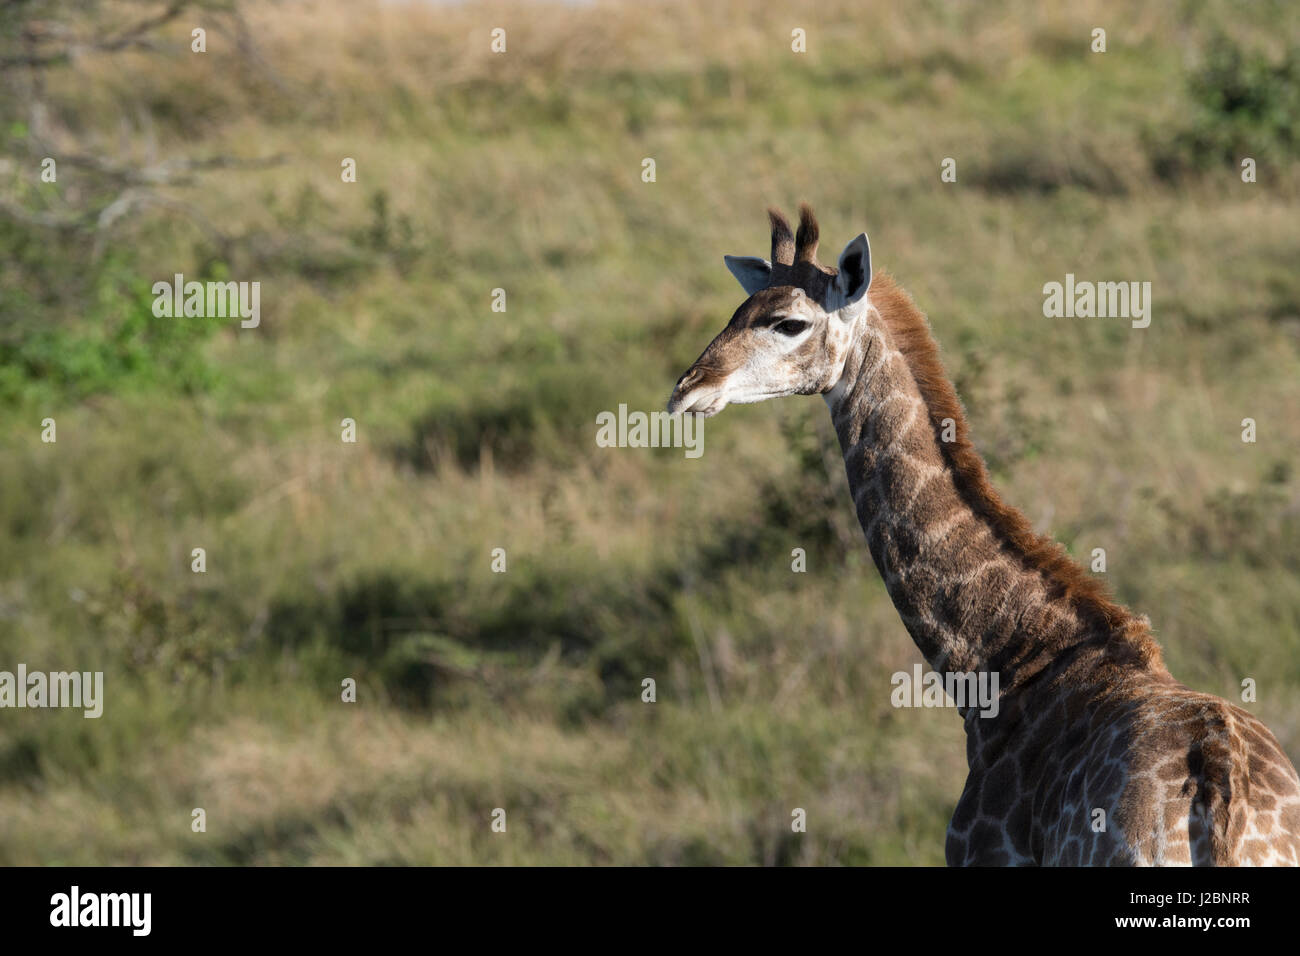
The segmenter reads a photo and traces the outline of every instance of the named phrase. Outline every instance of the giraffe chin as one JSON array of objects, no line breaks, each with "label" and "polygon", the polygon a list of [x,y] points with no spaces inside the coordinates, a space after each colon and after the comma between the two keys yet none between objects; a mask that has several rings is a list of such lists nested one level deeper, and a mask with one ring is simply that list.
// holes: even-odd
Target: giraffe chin
[{"label": "giraffe chin", "polygon": [[720,412],[729,403],[721,394],[715,393],[711,395],[702,395],[694,397],[675,394],[669,400],[667,409],[670,414],[697,414],[707,418],[712,417]]}]

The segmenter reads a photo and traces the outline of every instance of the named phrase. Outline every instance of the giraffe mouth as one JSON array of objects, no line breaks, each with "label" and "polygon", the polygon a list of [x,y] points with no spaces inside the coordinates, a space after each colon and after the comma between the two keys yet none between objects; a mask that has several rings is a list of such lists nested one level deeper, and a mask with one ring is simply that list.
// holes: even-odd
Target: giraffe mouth
[{"label": "giraffe mouth", "polygon": [[668,414],[689,413],[699,414],[709,417],[718,413],[727,403],[725,395],[725,378],[720,381],[716,372],[698,363],[687,370],[677,382],[667,404]]},{"label": "giraffe mouth", "polygon": [[698,414],[707,418],[718,414],[728,402],[720,390],[697,390],[683,394],[679,389],[674,391],[668,402],[667,409],[670,414]]}]

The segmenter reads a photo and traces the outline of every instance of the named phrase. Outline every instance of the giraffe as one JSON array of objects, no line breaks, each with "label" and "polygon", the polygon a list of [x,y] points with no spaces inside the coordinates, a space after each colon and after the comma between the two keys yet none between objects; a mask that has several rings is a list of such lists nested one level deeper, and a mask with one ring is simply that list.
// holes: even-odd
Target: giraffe
[{"label": "giraffe", "polygon": [[848,242],[834,269],[817,262],[819,227],[804,203],[796,235],[780,212],[770,209],[771,257],[724,257],[748,297],[673,389],[667,411],[715,416],[724,406],[796,394],[821,394],[829,407],[867,545],[905,627],[933,672],[999,675],[997,711],[958,706],[967,736],[968,777],[948,827],[945,850],[948,865],[1300,865],[1300,779],[1275,737],[1256,717],[1222,699],[1188,689],[1169,674],[1148,620],[1112,602],[1102,585],[997,495],[971,439],[961,404],[943,369],[925,316],[887,273],[873,275],[866,233]]}]

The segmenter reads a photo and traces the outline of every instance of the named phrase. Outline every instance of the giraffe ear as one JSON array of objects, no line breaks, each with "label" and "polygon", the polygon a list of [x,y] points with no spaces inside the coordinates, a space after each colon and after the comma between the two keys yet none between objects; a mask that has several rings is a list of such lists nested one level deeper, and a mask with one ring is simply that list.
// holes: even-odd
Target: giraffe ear
[{"label": "giraffe ear", "polygon": [[867,293],[872,276],[869,242],[866,234],[862,233],[850,241],[840,255],[838,265],[839,271],[836,277],[836,284],[843,297],[843,305],[849,305],[861,299]]},{"label": "giraffe ear", "polygon": [[758,257],[746,256],[732,256],[728,255],[723,257],[726,266],[739,282],[746,293],[751,295],[758,291],[767,288],[771,275],[771,266],[769,261]]}]

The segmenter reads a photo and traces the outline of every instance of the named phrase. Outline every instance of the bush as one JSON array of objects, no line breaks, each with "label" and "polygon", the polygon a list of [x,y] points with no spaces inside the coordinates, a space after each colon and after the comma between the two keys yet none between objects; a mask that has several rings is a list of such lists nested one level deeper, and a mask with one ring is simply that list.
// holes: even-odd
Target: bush
[{"label": "bush", "polygon": [[155,317],[150,281],[137,274],[125,260],[109,257],[100,264],[80,288],[80,295],[71,295],[63,308],[85,310],[57,323],[50,315],[52,309],[19,298],[6,307],[0,341],[0,403],[15,403],[31,391],[53,392],[60,397],[78,399],[98,392],[116,392],[128,387],[161,386],[187,392],[203,391],[213,382],[200,348],[224,319]]},{"label": "bush", "polygon": [[1203,65],[1189,76],[1188,89],[1194,105],[1190,122],[1161,144],[1148,134],[1153,169],[1162,179],[1173,179],[1192,171],[1224,163],[1234,164],[1246,156],[1259,157],[1275,150],[1286,154],[1300,144],[1300,46],[1291,46],[1281,61],[1273,64],[1263,52],[1245,52],[1233,41],[1221,35],[1210,42]]}]

